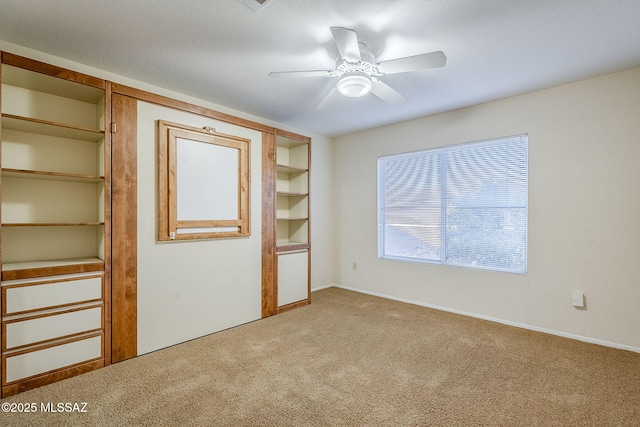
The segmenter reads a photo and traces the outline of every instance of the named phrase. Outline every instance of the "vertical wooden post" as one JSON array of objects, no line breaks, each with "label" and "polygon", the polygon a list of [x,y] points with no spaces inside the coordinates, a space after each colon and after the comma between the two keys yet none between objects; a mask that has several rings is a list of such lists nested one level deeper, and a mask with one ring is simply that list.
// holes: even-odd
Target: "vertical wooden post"
[{"label": "vertical wooden post", "polygon": [[276,314],[277,308],[277,287],[276,272],[277,268],[276,247],[276,232],[275,228],[276,220],[275,216],[276,194],[276,165],[275,161],[276,151],[275,136],[273,133],[263,132],[262,137],[262,318]]},{"label": "vertical wooden post", "polygon": [[117,124],[116,132],[112,134],[112,304],[112,362],[117,362],[137,356],[137,99],[119,94],[114,94],[112,98],[112,121]]}]

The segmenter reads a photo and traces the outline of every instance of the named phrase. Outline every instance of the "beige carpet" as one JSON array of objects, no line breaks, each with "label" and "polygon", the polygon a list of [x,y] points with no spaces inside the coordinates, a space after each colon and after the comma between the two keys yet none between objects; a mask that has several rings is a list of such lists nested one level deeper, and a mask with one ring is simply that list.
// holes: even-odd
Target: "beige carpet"
[{"label": "beige carpet", "polygon": [[160,351],[6,399],[1,403],[87,402],[87,413],[0,413],[0,426],[65,426],[76,425],[107,426],[361,426],[640,426],[640,354],[593,345],[338,289],[332,288],[313,293],[312,305]]}]

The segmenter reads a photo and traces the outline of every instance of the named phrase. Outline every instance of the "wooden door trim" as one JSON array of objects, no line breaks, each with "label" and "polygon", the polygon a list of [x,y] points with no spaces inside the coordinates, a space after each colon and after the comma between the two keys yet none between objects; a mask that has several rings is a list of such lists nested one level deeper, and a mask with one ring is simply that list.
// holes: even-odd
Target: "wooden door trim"
[{"label": "wooden door trim", "polygon": [[276,221],[276,164],[275,159],[276,153],[275,134],[264,132],[262,138],[263,142],[262,147],[262,229],[261,233],[262,237],[262,317],[268,317],[276,314],[277,308],[277,270],[276,241],[276,231],[275,227]]},{"label": "wooden door trim", "polygon": [[48,75],[102,89],[106,88],[106,81],[103,79],[74,71],[50,64],[42,62],[3,51],[2,54],[1,63],[29,70]]},{"label": "wooden door trim", "polygon": [[111,106],[112,94],[112,85],[110,81],[106,81],[105,86],[104,143],[104,158],[103,162],[104,174],[104,255],[103,299],[104,303],[104,344],[103,348],[104,362],[105,366],[111,364],[112,310],[111,276],[112,248],[112,233],[111,229],[112,213],[112,142],[110,128],[110,124],[112,121],[112,110]]},{"label": "wooden door trim", "polygon": [[119,84],[113,82],[112,89],[113,93],[121,94],[135,98],[141,101],[147,102],[191,113],[254,130],[275,134],[276,129],[270,126],[234,116],[214,110],[178,100]]},{"label": "wooden door trim", "polygon": [[117,123],[116,132],[112,134],[112,171],[111,175],[112,195],[112,235],[111,302],[112,306],[111,327],[111,362],[117,362],[137,356],[137,100],[131,97],[113,93],[112,100],[113,122]]}]

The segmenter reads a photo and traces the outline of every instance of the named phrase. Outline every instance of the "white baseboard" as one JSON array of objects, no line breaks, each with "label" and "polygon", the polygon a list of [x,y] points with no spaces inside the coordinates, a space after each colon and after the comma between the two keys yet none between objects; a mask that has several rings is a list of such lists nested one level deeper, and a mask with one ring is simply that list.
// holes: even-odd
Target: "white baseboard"
[{"label": "white baseboard", "polygon": [[313,288],[312,287],[311,292],[313,292],[325,289],[332,287],[341,287],[338,285],[332,284],[328,284],[323,286]]},{"label": "white baseboard", "polygon": [[509,321],[505,320],[449,308],[425,303],[402,298],[395,297],[380,293],[367,291],[337,284],[330,284],[313,290],[319,290],[334,287],[370,295],[429,308],[453,313],[476,318],[534,331],[563,337],[593,344],[640,353],[640,348],[626,345],[578,335],[549,329],[521,323]]}]

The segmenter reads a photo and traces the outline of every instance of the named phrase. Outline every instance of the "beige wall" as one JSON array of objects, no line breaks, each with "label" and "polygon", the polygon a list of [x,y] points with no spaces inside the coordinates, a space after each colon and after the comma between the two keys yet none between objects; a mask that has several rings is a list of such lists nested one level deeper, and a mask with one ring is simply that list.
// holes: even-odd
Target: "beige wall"
[{"label": "beige wall", "polygon": [[[337,138],[334,143],[335,241],[336,278],[338,284],[359,290],[524,326],[640,351],[640,195],[640,68],[523,95]],[[378,156],[517,134],[529,134],[529,225],[528,274],[522,275],[377,259],[376,161]],[[570,293],[575,290],[584,291],[587,303],[585,310],[573,308]]]},{"label": "beige wall", "polygon": [[333,221],[333,203],[334,199],[333,188],[333,140],[327,137],[315,136],[312,141],[311,152],[310,197],[311,245],[311,284],[312,290],[332,284],[335,280],[333,249],[334,242]]}]

